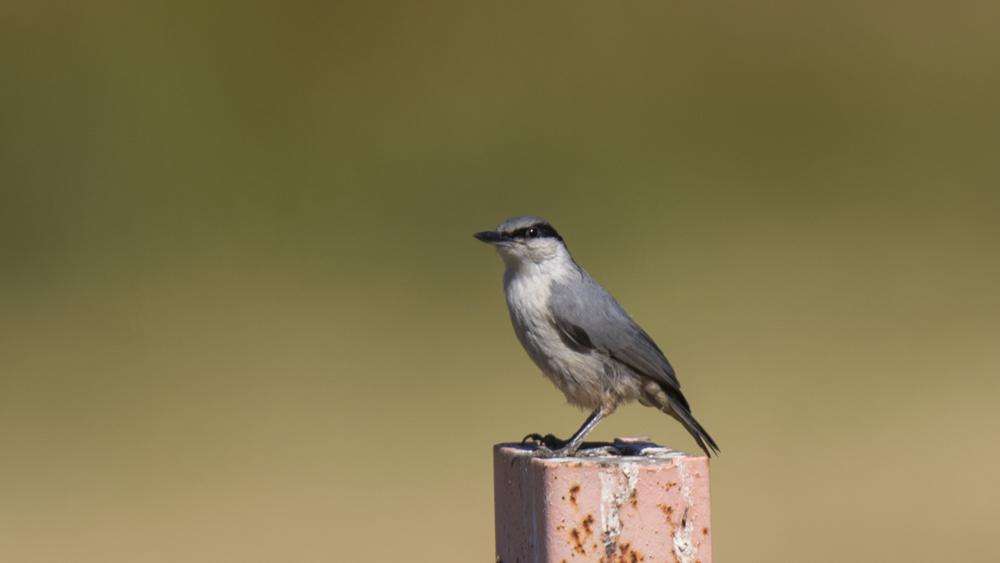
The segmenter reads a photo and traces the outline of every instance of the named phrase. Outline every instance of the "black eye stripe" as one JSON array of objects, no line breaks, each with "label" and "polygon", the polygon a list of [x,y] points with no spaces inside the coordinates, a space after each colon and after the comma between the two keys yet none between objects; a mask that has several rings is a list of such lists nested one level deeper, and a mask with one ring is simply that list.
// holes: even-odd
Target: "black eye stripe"
[{"label": "black eye stripe", "polygon": [[536,237],[539,238],[545,237],[554,238],[562,241],[563,239],[551,225],[545,224],[538,224],[527,227],[520,228],[510,232],[508,236],[521,239],[531,238],[528,233],[531,228],[537,231]]}]

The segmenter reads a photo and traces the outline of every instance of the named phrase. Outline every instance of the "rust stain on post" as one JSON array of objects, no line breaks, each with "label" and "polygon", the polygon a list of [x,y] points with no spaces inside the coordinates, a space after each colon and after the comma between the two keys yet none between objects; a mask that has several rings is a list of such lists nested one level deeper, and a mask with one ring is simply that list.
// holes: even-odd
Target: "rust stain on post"
[{"label": "rust stain on post", "polygon": [[579,484],[574,484],[569,490],[570,497],[570,501],[575,507],[577,504],[577,495],[580,490]]},{"label": "rust stain on post", "polygon": [[540,458],[531,455],[531,447],[517,444],[501,444],[494,448],[496,536],[497,557],[502,561],[533,563],[635,563],[644,562],[711,563],[709,484],[709,465],[707,457],[691,456],[645,442],[615,442],[626,454],[569,458]]}]

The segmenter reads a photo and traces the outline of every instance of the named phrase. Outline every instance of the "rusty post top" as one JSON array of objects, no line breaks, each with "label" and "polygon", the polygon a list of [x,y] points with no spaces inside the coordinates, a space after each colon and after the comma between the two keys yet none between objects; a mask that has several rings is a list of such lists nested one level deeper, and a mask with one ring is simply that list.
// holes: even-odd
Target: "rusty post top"
[{"label": "rusty post top", "polygon": [[547,457],[536,454],[541,447],[534,443],[501,443],[494,446],[494,450],[507,449],[509,455],[529,457],[544,465],[572,462],[576,463],[589,461],[604,466],[616,465],[622,463],[650,465],[668,463],[677,458],[708,458],[702,455],[694,455],[658,445],[645,436],[637,437],[620,437],[611,442],[584,442],[580,450],[572,457]]}]

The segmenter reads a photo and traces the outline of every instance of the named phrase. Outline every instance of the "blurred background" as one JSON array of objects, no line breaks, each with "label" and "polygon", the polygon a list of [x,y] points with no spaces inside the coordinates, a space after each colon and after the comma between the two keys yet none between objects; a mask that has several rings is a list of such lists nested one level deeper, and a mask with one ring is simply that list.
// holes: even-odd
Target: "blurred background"
[{"label": "blurred background", "polygon": [[[537,431],[569,435],[584,419],[532,365],[514,337],[502,296],[500,258],[470,235],[519,213],[545,216],[563,234],[577,261],[617,296],[672,360],[696,415],[723,448],[713,463],[714,548],[719,562],[998,561],[1000,408],[1000,4],[984,0],[945,2],[492,2],[44,2],[12,0],[0,10],[0,561],[493,561],[491,445]],[[694,453],[698,448],[678,423],[650,409],[629,405],[597,428],[594,439],[639,435]]]}]

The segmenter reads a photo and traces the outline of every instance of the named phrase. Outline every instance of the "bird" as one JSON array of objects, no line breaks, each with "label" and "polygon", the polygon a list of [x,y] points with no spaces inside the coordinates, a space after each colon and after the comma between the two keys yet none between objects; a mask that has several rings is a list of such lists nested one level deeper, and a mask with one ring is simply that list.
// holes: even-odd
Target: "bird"
[{"label": "bird", "polygon": [[530,358],[564,395],[569,403],[592,411],[583,424],[568,440],[561,440],[552,435],[529,434],[524,440],[534,439],[542,450],[556,457],[577,455],[588,433],[620,405],[634,401],[659,410],[680,422],[707,456],[720,452],[717,444],[692,414],[672,366],[655,342],[631,317],[613,296],[573,260],[563,239],[549,222],[536,216],[525,215],[506,219],[494,230],[474,233],[474,237],[495,247],[504,262],[503,285],[511,321],[517,337]]}]

